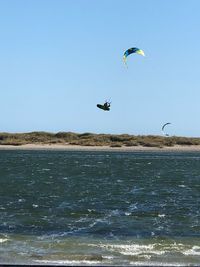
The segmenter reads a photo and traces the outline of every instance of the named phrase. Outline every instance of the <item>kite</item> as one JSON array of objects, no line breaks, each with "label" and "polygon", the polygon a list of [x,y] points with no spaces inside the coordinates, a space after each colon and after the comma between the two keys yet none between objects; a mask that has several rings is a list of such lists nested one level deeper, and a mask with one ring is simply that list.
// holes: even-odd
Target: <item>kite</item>
[{"label": "kite", "polygon": [[127,58],[130,54],[135,53],[139,54],[140,55],[145,56],[144,51],[138,48],[134,47],[132,48],[130,48],[124,52],[123,59],[125,64],[128,64],[126,63],[127,59]]},{"label": "kite", "polygon": [[169,122],[167,123],[165,123],[162,127],[162,131],[165,136],[169,136],[169,134],[165,133],[164,128],[168,125],[172,123]]}]

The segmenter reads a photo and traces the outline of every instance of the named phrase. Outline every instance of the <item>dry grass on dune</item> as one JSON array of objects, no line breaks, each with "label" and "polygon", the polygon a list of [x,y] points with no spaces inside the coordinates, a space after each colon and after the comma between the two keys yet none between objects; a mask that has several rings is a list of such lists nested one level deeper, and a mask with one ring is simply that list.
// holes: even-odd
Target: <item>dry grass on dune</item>
[{"label": "dry grass on dune", "polygon": [[60,132],[56,133],[42,132],[31,132],[29,133],[0,133],[0,145],[13,145],[18,146],[26,144],[64,144],[86,146],[98,146],[121,147],[132,147],[136,146],[151,147],[156,147],[160,148],[165,147],[172,147],[176,145],[185,146],[196,145],[200,145],[200,138],[178,137],[174,136],[170,137],[157,136],[153,135],[146,135],[148,136],[138,135],[139,136],[124,134],[117,135],[109,134],[104,134],[82,133],[82,134],[70,132]]}]

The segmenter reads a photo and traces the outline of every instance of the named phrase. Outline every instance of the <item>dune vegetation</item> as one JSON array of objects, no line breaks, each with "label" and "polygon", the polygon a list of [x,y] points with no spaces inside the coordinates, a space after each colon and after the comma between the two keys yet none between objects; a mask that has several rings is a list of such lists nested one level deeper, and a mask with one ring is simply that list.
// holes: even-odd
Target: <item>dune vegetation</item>
[{"label": "dune vegetation", "polygon": [[175,136],[167,137],[163,136],[149,135],[140,135],[118,134],[120,135],[112,134],[104,134],[84,133],[62,132],[55,133],[43,132],[31,132],[29,133],[0,133],[0,145],[13,145],[18,146],[28,144],[56,144],[69,145],[92,146],[126,147],[140,146],[147,147],[156,147],[160,148],[165,147],[172,147],[176,145],[186,146],[195,145],[200,145],[200,138],[179,137]]}]

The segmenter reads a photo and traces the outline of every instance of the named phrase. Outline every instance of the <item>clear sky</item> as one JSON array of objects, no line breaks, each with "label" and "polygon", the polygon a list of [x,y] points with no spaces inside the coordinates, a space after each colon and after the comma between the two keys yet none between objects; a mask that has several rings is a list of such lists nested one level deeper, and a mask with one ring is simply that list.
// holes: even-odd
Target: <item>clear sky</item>
[{"label": "clear sky", "polygon": [[[199,14],[200,6],[200,0],[139,0],[10,0],[0,0],[0,114],[0,132],[18,132],[41,131],[57,132],[62,131],[103,133],[154,134],[161,134],[161,125],[167,122],[173,123],[167,128],[170,135],[200,136],[200,18]],[[128,59],[128,70],[125,66],[122,59],[124,51],[131,47],[138,47],[144,50],[146,57],[138,55],[131,55]],[[112,100],[111,112],[105,112],[95,107],[97,103],[102,103],[106,100]]]}]

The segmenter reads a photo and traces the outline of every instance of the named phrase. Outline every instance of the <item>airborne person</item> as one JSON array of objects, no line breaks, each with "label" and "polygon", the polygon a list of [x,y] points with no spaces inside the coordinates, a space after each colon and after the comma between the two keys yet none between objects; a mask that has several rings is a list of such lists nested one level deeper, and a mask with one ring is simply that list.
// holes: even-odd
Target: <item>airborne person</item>
[{"label": "airborne person", "polygon": [[110,110],[110,106],[111,102],[106,101],[103,105],[99,104],[97,104],[97,107],[105,111],[109,111]]}]

